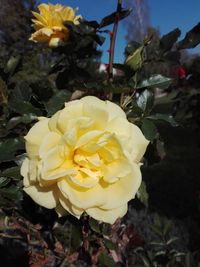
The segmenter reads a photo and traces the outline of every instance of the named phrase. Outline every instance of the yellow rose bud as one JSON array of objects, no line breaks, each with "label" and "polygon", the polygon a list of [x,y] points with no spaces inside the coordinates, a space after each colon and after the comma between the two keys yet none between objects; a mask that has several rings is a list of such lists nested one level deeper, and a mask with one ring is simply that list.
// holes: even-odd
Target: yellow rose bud
[{"label": "yellow rose bud", "polygon": [[84,211],[94,219],[113,224],[116,219],[125,215],[127,211],[127,204],[129,200],[133,199],[141,183],[140,161],[144,154],[147,146],[149,142],[147,141],[138,127],[128,121],[124,112],[119,106],[109,101],[103,101],[93,96],[89,96],[81,99],[72,101],[65,104],[65,108],[57,112],[50,118],[43,117],[33,126],[25,137],[26,143],[27,158],[24,161],[21,168],[21,173],[24,178],[24,190],[34,201],[40,205],[50,209],[55,208],[58,214],[62,216],[67,212],[79,218]]},{"label": "yellow rose bud", "polygon": [[32,19],[35,32],[30,36],[32,37],[28,40],[31,40],[35,42],[41,42],[48,43],[49,47],[56,47],[65,43],[69,40],[69,37],[70,33],[68,28],[63,25],[64,20],[65,21],[72,21],[75,25],[79,24],[79,20],[80,16],[75,16],[76,9],[72,9],[72,8],[67,6],[63,6],[59,4],[54,5],[50,4],[42,4],[38,5],[39,13],[35,12],[32,12],[36,19]]}]

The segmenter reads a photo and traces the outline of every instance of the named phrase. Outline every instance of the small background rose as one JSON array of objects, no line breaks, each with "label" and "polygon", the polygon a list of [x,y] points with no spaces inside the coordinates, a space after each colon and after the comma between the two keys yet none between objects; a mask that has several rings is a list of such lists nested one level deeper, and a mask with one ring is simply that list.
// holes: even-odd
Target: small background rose
[{"label": "small background rose", "polygon": [[75,24],[79,24],[79,18],[82,16],[75,16],[76,10],[77,9],[71,9],[73,8],[67,6],[63,6],[59,4],[54,5],[50,4],[43,4],[45,3],[38,5],[39,13],[35,12],[32,12],[36,19],[32,19],[35,31],[31,36],[30,40],[37,42],[41,42],[48,43],[49,47],[56,47],[60,45],[62,45],[69,40],[70,33],[68,28],[63,25],[64,21],[71,21]]},{"label": "small background rose", "polygon": [[33,126],[25,137],[27,154],[28,156],[23,163],[21,170],[24,180],[24,189],[26,193],[30,195],[35,202],[47,208],[55,208],[59,215],[64,215],[67,211],[78,218],[85,212],[95,219],[109,223],[114,223],[117,218],[123,216],[127,211],[127,202],[134,197],[141,183],[140,161],[146,149],[148,142],[143,135],[139,128],[133,124],[129,123],[123,110],[117,105],[109,101],[102,101],[95,97],[88,96],[78,100],[66,103],[65,108],[59,111],[50,118],[43,117]]}]

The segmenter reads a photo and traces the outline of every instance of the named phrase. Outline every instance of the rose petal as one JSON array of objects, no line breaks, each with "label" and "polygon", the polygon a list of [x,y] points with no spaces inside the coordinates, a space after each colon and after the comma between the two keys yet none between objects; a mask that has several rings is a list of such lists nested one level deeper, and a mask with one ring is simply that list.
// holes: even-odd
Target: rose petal
[{"label": "rose petal", "polygon": [[45,118],[36,123],[29,131],[27,135],[24,137],[26,141],[26,149],[29,157],[34,157],[39,155],[39,148],[46,135],[50,132],[48,125],[48,123],[49,119]]},{"label": "rose petal", "polygon": [[124,216],[127,212],[127,204],[124,205],[115,209],[109,210],[102,209],[97,207],[91,208],[86,210],[87,214],[94,218],[94,219],[105,222],[106,223],[112,224],[119,218]]},{"label": "rose petal", "polygon": [[61,138],[61,135],[55,132],[49,132],[45,137],[45,138],[41,144],[40,146],[39,153],[39,154],[41,158],[45,157],[48,152],[58,144]]},{"label": "rose petal", "polygon": [[63,179],[57,182],[59,188],[65,197],[69,199],[73,206],[74,205],[79,208],[86,209],[92,207],[98,206],[102,206],[106,201],[105,197],[104,199],[104,194],[102,195],[103,192],[101,186],[98,184],[94,187],[88,189],[83,187],[77,186],[68,179]]},{"label": "rose petal", "polygon": [[35,185],[33,186],[25,187],[23,190],[38,204],[46,208],[51,209],[56,207],[58,202],[59,192],[56,185],[49,187],[40,187],[39,185]]},{"label": "rose petal", "polygon": [[103,172],[103,178],[105,182],[111,183],[115,182],[120,178],[124,177],[130,174],[132,170],[132,167],[128,161],[123,159],[118,159],[108,164],[104,165]]},{"label": "rose petal", "polygon": [[112,119],[117,118],[125,118],[126,120],[126,115],[125,113],[120,106],[112,102],[107,100],[106,103],[106,107],[108,111],[109,115],[109,123]]},{"label": "rose petal", "polygon": [[81,214],[85,211],[82,209],[80,209],[71,204],[71,202],[61,194],[60,193],[59,201],[61,205],[64,209],[65,210],[74,216],[78,218],[80,218]]},{"label": "rose petal", "polygon": [[134,161],[138,163],[140,161],[144,154],[149,143],[149,142],[144,136],[140,129],[136,125],[132,124],[131,125],[131,133],[129,143],[129,148],[131,152],[131,155]]},{"label": "rose petal", "polygon": [[94,102],[92,97],[90,101],[91,102],[83,103],[83,112],[84,116],[91,118],[94,122],[94,128],[98,130],[104,130],[107,124],[108,120],[108,112],[104,109],[96,105],[96,101],[95,100]]},{"label": "rose petal", "polygon": [[104,202],[106,203],[101,206],[102,209],[111,209],[116,208],[123,205],[135,197],[135,195],[138,190],[141,183],[141,172],[139,167],[137,164],[133,164],[132,169],[132,173],[127,176],[120,179],[115,183],[109,184],[109,186],[105,185],[102,182],[102,188],[99,192],[106,201]]}]

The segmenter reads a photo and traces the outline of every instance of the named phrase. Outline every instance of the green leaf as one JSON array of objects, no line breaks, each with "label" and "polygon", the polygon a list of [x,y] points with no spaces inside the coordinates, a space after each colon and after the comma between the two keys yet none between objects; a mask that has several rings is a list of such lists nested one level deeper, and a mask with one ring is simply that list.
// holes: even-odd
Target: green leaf
[{"label": "green leaf", "polygon": [[17,155],[15,158],[14,162],[15,162],[20,168],[23,162],[27,156],[27,154],[26,153],[22,153],[24,154]]},{"label": "green leaf", "polygon": [[15,138],[13,139],[9,139],[5,141],[0,143],[0,162],[10,161],[14,159],[15,159],[15,155],[18,150],[20,150],[24,149],[24,139],[22,138]]},{"label": "green leaf", "polygon": [[145,255],[141,255],[141,257],[145,267],[151,267],[150,263],[148,259]]},{"label": "green leaf", "polygon": [[70,92],[66,90],[60,90],[62,91],[58,91],[50,100],[46,105],[46,109],[48,113],[48,116],[51,116],[63,107],[65,102],[69,101],[69,100],[71,96],[71,92]]},{"label": "green leaf", "polygon": [[172,48],[174,44],[180,36],[181,34],[181,32],[179,28],[177,28],[163,36],[160,40],[160,47],[163,51],[164,52],[171,50],[171,48]]},{"label": "green leaf", "polygon": [[185,260],[185,267],[191,267],[193,263],[193,259],[191,254],[189,251],[186,255]]},{"label": "green leaf", "polygon": [[6,185],[10,183],[11,179],[10,179],[6,177],[2,177],[4,176],[0,177],[0,188],[7,186]]},{"label": "green leaf", "polygon": [[198,24],[193,27],[190,31],[186,33],[186,35],[183,40],[179,41],[177,45],[178,49],[184,49],[193,48],[197,46],[200,42],[200,21]]},{"label": "green leaf", "polygon": [[114,23],[115,21],[116,16],[118,16],[118,19],[121,20],[125,18],[130,15],[131,11],[132,13],[132,8],[128,8],[130,9],[122,9],[119,11],[113,13],[105,17],[104,17],[100,23],[99,28],[102,28],[109,25]]},{"label": "green leaf", "polygon": [[153,241],[155,242],[150,242],[150,245],[158,247],[165,247],[166,245],[167,244],[157,241]]},{"label": "green leaf", "polygon": [[156,113],[158,114],[151,115],[145,118],[147,118],[153,120],[159,120],[164,121],[169,123],[174,127],[178,126],[178,125],[177,123],[171,115],[162,114]]},{"label": "green leaf", "polygon": [[111,250],[116,250],[117,248],[117,244],[113,243],[111,240],[104,238],[103,241],[104,245],[105,243],[106,248],[110,249]]},{"label": "green leaf", "polygon": [[128,55],[133,54],[133,52],[137,50],[141,45],[140,43],[133,41],[129,43],[128,44],[125,49],[125,55],[130,56]]},{"label": "green leaf", "polygon": [[16,100],[17,101],[10,101],[9,103],[9,107],[14,111],[19,114],[23,115],[24,114],[34,114],[39,116],[43,114],[42,113],[40,109],[36,108],[29,102],[24,101],[20,101]]},{"label": "green leaf", "polygon": [[32,90],[27,82],[22,82],[16,86],[12,93],[11,98],[15,98],[13,99],[20,101],[18,100],[26,101],[26,102],[30,101],[32,93]]},{"label": "green leaf", "polygon": [[169,239],[166,243],[168,245],[169,245],[177,241],[178,240],[180,239],[177,237],[173,237]]},{"label": "green leaf", "polygon": [[5,68],[5,73],[10,73],[8,74],[13,75],[20,61],[21,56],[20,58],[20,56],[15,56],[17,57],[12,56],[8,61]]},{"label": "green leaf", "polygon": [[30,102],[31,99],[33,95],[32,93],[32,89],[30,87],[26,82],[23,82],[16,86],[11,95],[10,102],[9,100],[9,105],[10,109],[11,109],[17,113],[22,115],[27,114],[32,114],[41,115],[41,110],[33,106]]},{"label": "green leaf", "polygon": [[101,226],[101,231],[103,235],[107,236],[111,234],[111,225],[106,223],[102,223]]},{"label": "green leaf", "polygon": [[71,231],[71,246],[73,250],[73,251],[77,251],[78,247],[81,245],[82,241],[82,234],[80,226],[75,224],[74,226],[72,223],[71,228],[72,226]]},{"label": "green leaf", "polygon": [[89,225],[90,227],[94,232],[101,233],[101,231],[100,227],[99,222],[92,218],[89,218]]},{"label": "green leaf", "polygon": [[13,179],[17,181],[20,180],[21,180],[22,176],[21,178],[20,171],[20,166],[15,166],[17,167],[12,167],[3,171],[2,174],[2,175]]},{"label": "green leaf", "polygon": [[137,104],[139,108],[141,108],[146,114],[146,112],[150,112],[153,107],[154,101],[154,97],[153,93],[148,90],[146,90],[141,93],[136,101]]},{"label": "green leaf", "polygon": [[155,253],[155,255],[156,257],[161,256],[165,256],[166,255],[166,251],[164,250],[162,250]]},{"label": "green leaf", "polygon": [[82,19],[80,20],[80,24],[76,25],[71,21],[66,21],[65,20],[64,25],[72,30],[72,34],[75,33],[79,34],[80,35],[89,35],[95,32],[95,30],[94,25],[92,25],[86,21]]},{"label": "green leaf", "polygon": [[7,188],[0,188],[0,192],[1,196],[5,197],[6,199],[15,200],[21,200],[22,196],[22,190],[21,190],[17,187],[13,185]]},{"label": "green leaf", "polygon": [[37,119],[37,116],[34,114],[30,113],[28,114],[24,114],[21,116],[14,117],[9,120],[6,126],[7,130],[10,130],[14,128],[20,124],[20,123],[27,124],[28,124]]},{"label": "green leaf", "polygon": [[157,128],[154,123],[150,120],[148,119],[144,119],[142,123],[142,127],[141,125],[142,131],[145,136],[149,141],[153,141],[154,139],[158,138],[159,134]]},{"label": "green leaf", "polygon": [[172,79],[167,77],[165,77],[159,74],[154,74],[156,75],[153,75],[149,78],[140,82],[137,86],[136,88],[138,89],[143,88],[152,88],[167,89],[172,82]]},{"label": "green leaf", "polygon": [[52,83],[49,81],[48,76],[47,77],[43,77],[39,79],[34,80],[31,84],[32,92],[33,90],[34,95],[36,95],[40,102],[45,101],[45,102],[49,100],[50,96],[51,98],[53,94]]},{"label": "green leaf", "polygon": [[105,267],[115,267],[117,266],[113,259],[108,255],[106,253],[102,253],[98,258],[99,262],[100,265],[98,266]]},{"label": "green leaf", "polygon": [[3,79],[1,77],[0,80],[0,105],[5,104],[7,104],[8,100],[8,90],[7,85]]},{"label": "green leaf", "polygon": [[148,199],[149,197],[146,189],[146,185],[144,181],[142,181],[141,185],[137,193],[137,196],[140,201],[147,207],[148,207]]},{"label": "green leaf", "polygon": [[137,71],[137,70],[141,69],[143,61],[142,53],[144,48],[143,44],[142,46],[141,46],[135,50],[132,54],[129,55],[125,62],[126,65],[130,67],[133,71]]}]

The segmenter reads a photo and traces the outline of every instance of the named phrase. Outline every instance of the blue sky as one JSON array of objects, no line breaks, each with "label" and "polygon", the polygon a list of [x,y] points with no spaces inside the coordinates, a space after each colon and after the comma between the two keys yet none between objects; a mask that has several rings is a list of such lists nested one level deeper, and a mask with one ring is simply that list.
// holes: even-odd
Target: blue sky
[{"label": "blue sky", "polygon": [[[200,0],[169,0],[165,1],[161,0],[149,0],[150,14],[152,26],[159,28],[161,34],[165,34],[177,27],[179,27],[182,32],[181,39],[186,35],[184,34],[200,21]],[[47,1],[45,0],[41,0],[37,2],[49,2],[53,4],[60,3],[64,5],[68,5],[72,7],[79,7],[79,10],[77,14],[81,14],[85,19],[90,20],[95,20],[99,21],[105,16],[113,12],[116,8],[117,0],[51,0]],[[116,42],[115,55],[115,62],[123,62],[123,53],[126,42],[124,37],[126,34],[126,30],[122,22],[121,22],[119,26],[117,38]],[[103,50],[103,56],[102,61],[107,64],[108,58],[108,53],[106,52],[109,48],[109,41],[107,37],[107,40],[101,49]],[[192,53],[196,52],[200,53],[200,45],[194,49],[190,50]]]}]

